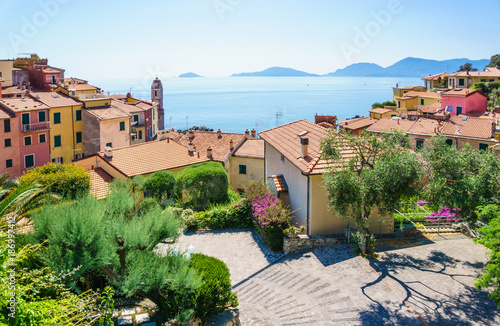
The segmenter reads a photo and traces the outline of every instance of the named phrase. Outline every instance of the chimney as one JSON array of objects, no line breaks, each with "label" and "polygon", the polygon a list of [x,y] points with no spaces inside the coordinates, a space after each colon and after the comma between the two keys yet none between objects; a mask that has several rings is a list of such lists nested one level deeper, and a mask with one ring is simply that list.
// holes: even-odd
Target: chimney
[{"label": "chimney", "polygon": [[248,129],[245,130],[245,135],[248,135],[246,136],[250,135],[250,133]]},{"label": "chimney", "polygon": [[218,139],[222,138],[222,134],[221,129],[218,129],[217,132],[217,138],[220,138]]},{"label": "chimney", "polygon": [[207,157],[210,159],[214,158],[213,157],[212,151],[213,153],[212,147],[208,147],[207,150]]},{"label": "chimney", "polygon": [[194,132],[191,128],[188,132],[189,138],[190,139],[194,139]]},{"label": "chimney", "polygon": [[193,152],[194,146],[193,142],[191,141],[189,141],[188,144],[188,150],[189,152]]},{"label": "chimney", "polygon": [[196,152],[196,145],[193,145],[193,152]]},{"label": "chimney", "polygon": [[105,157],[109,159],[112,159],[113,155],[113,151],[112,147],[106,146],[104,152]]},{"label": "chimney", "polygon": [[229,143],[230,145],[230,150],[232,151],[234,148],[234,141],[231,139]]},{"label": "chimney", "polygon": [[302,137],[300,138],[301,148],[301,157],[304,158],[308,156],[308,149],[309,141],[308,137]]},{"label": "chimney", "polygon": [[131,98],[131,94],[129,91],[126,95],[126,98]]},{"label": "chimney", "polygon": [[166,130],[165,135],[167,139],[170,139],[171,137],[171,129],[167,129],[169,130]]},{"label": "chimney", "polygon": [[398,88],[399,84],[397,82],[396,84],[396,88]]},{"label": "chimney", "polygon": [[251,135],[254,139],[256,136],[256,131],[257,130],[253,129],[251,131]]}]

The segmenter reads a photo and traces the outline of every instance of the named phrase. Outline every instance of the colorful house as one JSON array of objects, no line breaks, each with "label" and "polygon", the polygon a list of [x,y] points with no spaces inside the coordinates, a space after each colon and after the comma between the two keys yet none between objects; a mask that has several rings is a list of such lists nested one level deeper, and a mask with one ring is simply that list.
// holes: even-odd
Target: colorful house
[{"label": "colorful house", "polygon": [[20,136],[18,119],[16,115],[0,107],[0,150],[2,154],[0,162],[0,175],[7,173],[12,177],[17,177],[21,175],[20,152],[19,140]]},{"label": "colorful house", "polygon": [[2,82],[4,87],[9,87],[14,85],[13,82],[12,72],[13,70],[13,60],[0,60],[0,76],[4,81]]},{"label": "colorful house", "polygon": [[49,92],[32,92],[30,97],[43,103],[49,107],[49,119],[51,124],[50,137],[50,152],[52,162],[61,163],[69,163],[76,159],[83,157],[83,111],[82,103],[75,100],[61,93]]},{"label": "colorful house", "polygon": [[445,88],[445,90],[448,86],[448,82],[449,78],[452,74],[449,74],[445,72],[446,73],[442,73],[435,75],[431,75],[427,77],[422,78],[424,81],[426,87],[426,91],[431,91],[431,90],[436,88],[437,89]]},{"label": "colorful house", "polygon": [[464,89],[455,89],[457,90],[452,90],[442,93],[442,103],[441,107],[447,112],[451,115],[470,114],[473,112],[478,112],[482,115],[487,109],[487,98],[476,90]]},{"label": "colorful house", "polygon": [[[159,121],[160,115],[158,114],[159,110],[159,103],[151,101],[144,100],[132,97],[130,93],[127,93],[127,95],[123,95],[119,94],[110,96],[112,99],[136,106],[136,107],[144,112],[143,127],[144,125],[144,137],[145,141],[151,141],[156,139],[159,130],[161,130],[159,126]],[[138,130],[136,130],[136,137],[140,136]],[[132,133],[134,133],[134,128],[132,128]]]},{"label": "colorful house", "polygon": [[426,92],[408,91],[401,97],[396,98],[397,102],[397,112],[417,111],[428,106],[441,101],[441,94],[432,92]]},{"label": "colorful house", "polygon": [[[320,140],[328,135],[328,129],[303,119],[258,133],[265,142],[265,180],[269,180],[274,190],[285,203],[290,205],[290,209],[293,213],[292,224],[296,226],[305,225],[308,234],[343,234],[348,222],[344,221],[334,212],[328,210],[328,194],[323,185],[323,175],[331,164],[321,158]],[[370,219],[370,231],[374,233],[392,233],[394,228],[393,216],[380,217],[375,213]],[[346,159],[353,154],[343,149],[340,155]]]},{"label": "colorful house", "polygon": [[111,106],[120,110],[130,115],[131,116],[130,123],[131,137],[130,144],[133,145],[141,143],[146,142],[147,135],[146,130],[146,122],[147,110],[136,105],[126,103],[122,101],[118,100],[111,100]]},{"label": "colorful house", "polygon": [[13,164],[18,164],[20,173],[22,173],[36,166],[41,166],[51,161],[50,160],[49,132],[50,130],[49,107],[37,100],[28,97],[24,98],[4,98],[0,100],[0,108],[10,116],[15,117],[18,122],[16,127],[11,125],[11,131],[15,128],[20,131],[17,138],[11,138],[11,143],[18,142],[19,152],[19,157],[13,158]]},{"label": "colorful house", "polygon": [[371,125],[376,122],[376,119],[372,119],[371,117],[359,117],[361,118],[356,118],[344,120],[338,122],[339,130],[345,132],[352,134],[357,135]]},{"label": "colorful house", "polygon": [[452,74],[449,78],[448,83],[448,87],[453,89],[458,88],[469,88],[476,83],[481,82],[500,82],[500,70],[495,67],[486,67],[484,71],[463,71]]},{"label": "colorful house", "polygon": [[387,106],[388,107],[380,108],[376,108],[369,110],[370,118],[374,119],[389,118],[396,116],[398,116],[397,107]]},{"label": "colorful house", "polygon": [[242,144],[238,146],[230,158],[229,166],[230,186],[236,190],[242,190],[244,186],[253,181],[264,179],[264,140],[257,138],[245,138]]},{"label": "colorful house", "polygon": [[422,86],[414,85],[410,85],[403,87],[399,87],[398,83],[397,85],[396,83],[396,87],[393,87],[393,101],[397,102],[397,98],[402,97],[407,93],[411,91],[420,92],[425,92],[426,88]]}]

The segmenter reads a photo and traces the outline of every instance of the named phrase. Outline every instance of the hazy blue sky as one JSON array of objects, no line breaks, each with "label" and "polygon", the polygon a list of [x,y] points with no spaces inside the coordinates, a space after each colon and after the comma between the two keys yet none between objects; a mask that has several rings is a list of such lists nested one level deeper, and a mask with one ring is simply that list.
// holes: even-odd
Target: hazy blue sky
[{"label": "hazy blue sky", "polygon": [[89,79],[118,78],[148,78],[156,73],[162,77],[171,77],[190,71],[206,76],[225,76],[239,72],[260,70],[273,66],[283,66],[320,74],[328,73],[354,62],[371,62],[386,66],[408,56],[436,59],[462,58],[483,59],[499,52],[500,36],[497,26],[500,0],[467,1],[463,0],[418,1],[404,0],[365,1],[309,0],[174,0],[110,1],[42,0],[38,1],[0,0],[0,19],[2,26],[0,37],[0,58],[12,57],[20,53],[35,52],[50,59],[49,64],[67,69],[67,75]]}]

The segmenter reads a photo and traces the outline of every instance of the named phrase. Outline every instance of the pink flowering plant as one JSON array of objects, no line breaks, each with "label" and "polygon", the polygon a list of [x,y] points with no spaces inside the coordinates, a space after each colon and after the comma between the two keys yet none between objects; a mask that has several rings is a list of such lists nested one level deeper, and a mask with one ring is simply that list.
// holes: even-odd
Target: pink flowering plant
[{"label": "pink flowering plant", "polygon": [[434,223],[438,223],[438,222],[444,225],[450,225],[450,227],[452,223],[457,223],[465,220],[464,219],[463,217],[459,215],[461,210],[460,208],[455,208],[443,207],[442,209],[427,216],[426,219],[429,222]]},{"label": "pink flowering plant", "polygon": [[290,225],[291,218],[291,214],[288,208],[284,206],[283,202],[278,199],[270,190],[266,185],[261,182],[251,182],[245,189],[245,196],[247,201],[251,207],[252,215],[257,231],[270,248],[275,251],[282,250],[283,240],[283,230],[287,229]]}]

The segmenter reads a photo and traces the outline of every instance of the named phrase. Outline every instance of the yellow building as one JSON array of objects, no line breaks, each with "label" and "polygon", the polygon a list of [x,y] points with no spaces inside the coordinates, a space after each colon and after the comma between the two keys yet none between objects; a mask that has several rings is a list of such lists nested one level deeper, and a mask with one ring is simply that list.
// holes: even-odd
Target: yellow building
[{"label": "yellow building", "polygon": [[396,83],[396,87],[393,88],[393,101],[395,101],[396,103],[398,97],[403,97],[405,93],[412,91],[421,92],[425,92],[426,90],[426,88],[422,86],[413,85],[409,85],[404,87],[399,87],[398,83],[397,85]]},{"label": "yellow building", "polygon": [[374,119],[389,118],[390,118],[398,115],[397,108],[398,107],[394,107],[390,106],[392,107],[376,108],[369,110],[370,118]]},{"label": "yellow building", "polygon": [[463,71],[452,74],[449,78],[448,83],[448,88],[469,88],[476,83],[481,82],[500,82],[500,70],[495,67],[486,67],[484,71]]},{"label": "yellow building", "polygon": [[396,98],[397,104],[397,111],[399,112],[414,111],[419,110],[436,103],[441,101],[441,94],[432,92],[425,92],[409,91],[401,97]]},{"label": "yellow building", "polygon": [[0,60],[0,78],[3,78],[4,82],[2,82],[2,86],[4,87],[8,87],[13,86],[13,77],[12,73],[13,69],[13,60]]},{"label": "yellow building", "polygon": [[49,107],[49,118],[51,126],[50,133],[50,153],[52,162],[61,163],[69,163],[76,159],[83,158],[83,108],[81,103],[61,93],[49,92],[37,92],[35,93],[29,93],[31,97],[40,101]]},{"label": "yellow building", "polygon": [[238,147],[236,149],[230,158],[229,164],[230,186],[236,190],[242,190],[244,186],[253,181],[264,179],[264,142],[262,139],[254,138],[246,138],[242,144]]}]

